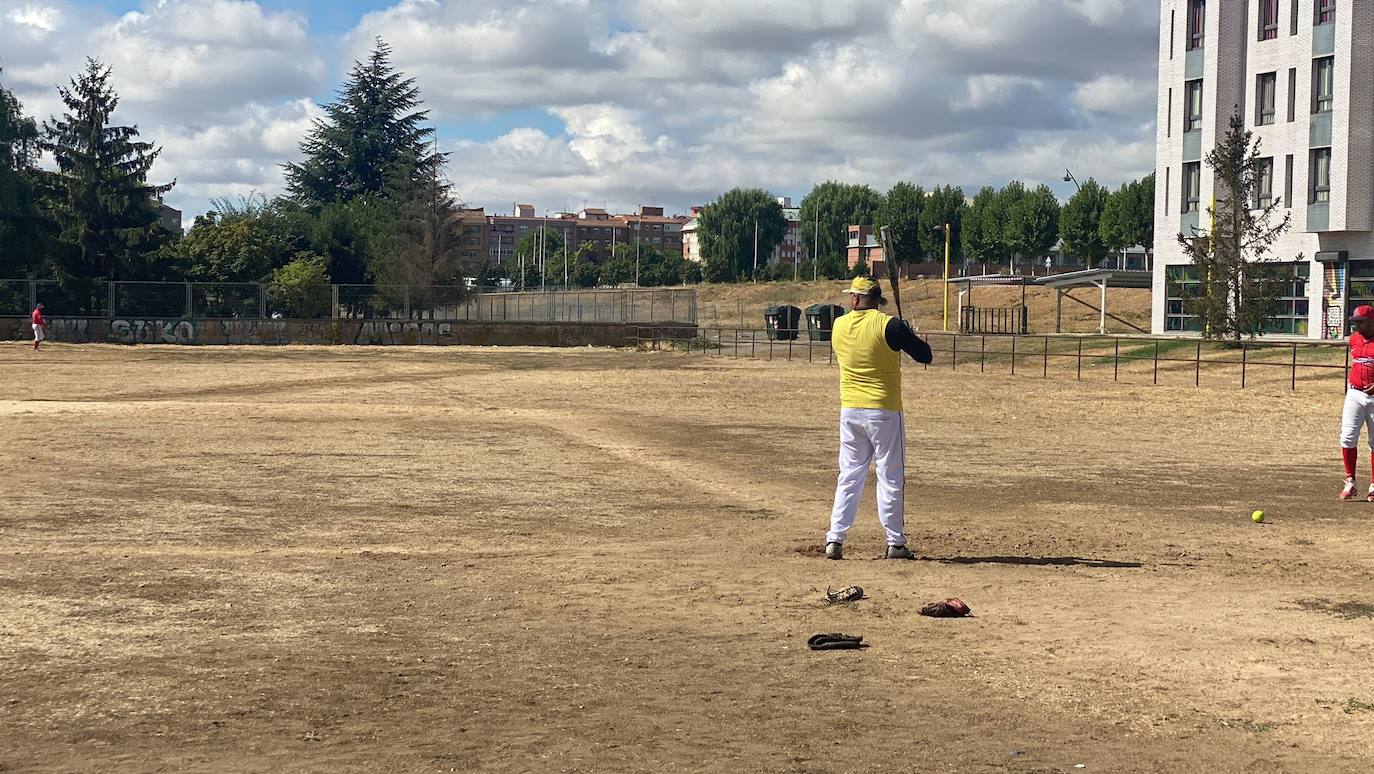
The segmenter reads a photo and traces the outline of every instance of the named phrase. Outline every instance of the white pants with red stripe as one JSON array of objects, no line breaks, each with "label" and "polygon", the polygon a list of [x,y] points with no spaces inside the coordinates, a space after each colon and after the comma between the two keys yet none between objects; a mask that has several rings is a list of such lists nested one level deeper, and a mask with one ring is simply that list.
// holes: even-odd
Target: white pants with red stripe
[{"label": "white pants with red stripe", "polygon": [[847,532],[853,525],[864,489],[870,463],[876,462],[878,516],[885,530],[887,545],[905,545],[904,522],[904,472],[905,444],[903,416],[901,412],[881,409],[846,409],[841,410],[840,430],[839,474],[827,542],[843,543]]},{"label": "white pants with red stripe", "polygon": [[1374,396],[1353,387],[1348,387],[1343,410],[1340,444],[1342,448],[1349,449],[1358,448],[1361,426],[1368,426],[1370,447],[1374,449]]}]

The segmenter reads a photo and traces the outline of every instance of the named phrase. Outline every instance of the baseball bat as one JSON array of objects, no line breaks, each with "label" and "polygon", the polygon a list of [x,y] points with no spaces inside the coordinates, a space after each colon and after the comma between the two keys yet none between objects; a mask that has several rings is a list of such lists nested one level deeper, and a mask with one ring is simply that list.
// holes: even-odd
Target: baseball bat
[{"label": "baseball bat", "polygon": [[897,310],[899,319],[904,319],[900,294],[898,271],[892,244],[889,226],[881,226],[880,231],[885,260],[887,264],[890,284],[892,289],[894,302]]}]

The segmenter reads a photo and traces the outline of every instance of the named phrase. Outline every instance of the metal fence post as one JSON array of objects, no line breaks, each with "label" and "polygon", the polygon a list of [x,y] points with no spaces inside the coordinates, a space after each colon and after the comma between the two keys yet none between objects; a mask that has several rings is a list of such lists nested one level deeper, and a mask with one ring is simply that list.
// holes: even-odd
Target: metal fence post
[{"label": "metal fence post", "polygon": [[1242,359],[1241,388],[1245,389],[1247,381],[1248,342],[1242,341]]},{"label": "metal fence post", "polygon": [[408,284],[403,287],[403,314],[406,319],[410,319],[412,315],[411,304],[411,296],[410,287]]},{"label": "metal fence post", "polygon": [[1202,343],[1200,339],[1197,344],[1195,360],[1195,386],[1200,386],[1200,375],[1201,353]]},{"label": "metal fence post", "polygon": [[259,295],[259,318],[267,318],[267,288],[265,283],[258,283]]},{"label": "metal fence post", "polygon": [[185,283],[185,317],[189,319],[193,317],[192,287],[189,281]]},{"label": "metal fence post", "polygon": [[1153,371],[1152,384],[1157,385],[1158,381],[1159,353],[1159,341],[1157,338],[1154,343],[1154,356]]},{"label": "metal fence post", "polygon": [[1120,339],[1114,339],[1114,382],[1119,380],[1120,348]]},{"label": "metal fence post", "polygon": [[984,372],[985,365],[986,343],[986,334],[980,336],[980,373]]},{"label": "metal fence post", "polygon": [[1042,372],[1042,378],[1047,378],[1048,368],[1048,358],[1049,354],[1048,349],[1048,343],[1049,341],[1048,336],[1044,336],[1043,352],[1044,358]]},{"label": "metal fence post", "polygon": [[338,319],[339,315],[339,288],[338,284],[331,284],[331,311],[331,319]]},{"label": "metal fence post", "polygon": [[1297,351],[1297,345],[1295,342],[1292,346],[1292,356],[1291,381],[1290,390],[1295,392],[1296,388]]},{"label": "metal fence post", "polygon": [[957,370],[957,346],[958,334],[956,333],[952,338],[952,364],[951,366],[952,370]]},{"label": "metal fence post", "polygon": [[1082,356],[1083,338],[1079,337],[1077,340],[1077,367],[1076,380],[1081,381],[1082,361]]},{"label": "metal fence post", "polygon": [[108,296],[108,315],[111,319],[116,316],[116,301],[117,291],[116,289],[117,281],[110,280],[107,286]]},{"label": "metal fence post", "polygon": [[1011,350],[1011,374],[1015,376],[1016,358],[1016,344],[1017,338],[1014,334],[1011,338],[1012,345]]}]

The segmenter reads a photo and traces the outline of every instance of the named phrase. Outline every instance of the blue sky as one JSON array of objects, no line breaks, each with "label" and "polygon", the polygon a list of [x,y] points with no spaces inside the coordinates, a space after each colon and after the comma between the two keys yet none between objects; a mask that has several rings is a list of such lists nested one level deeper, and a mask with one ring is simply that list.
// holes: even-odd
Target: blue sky
[{"label": "blue sky", "polygon": [[809,3],[792,0],[398,0],[394,2],[319,2],[315,0],[0,0],[0,81],[41,118],[58,109],[54,85],[76,71],[86,55],[110,63],[122,101],[119,117],[165,148],[153,175],[178,182],[168,200],[191,215],[205,210],[211,197],[281,192],[280,164],[299,158],[298,143],[348,67],[380,35],[393,47],[396,65],[416,78],[451,158],[449,177],[469,204],[505,212],[515,200],[551,210],[588,203],[622,209],[653,202],[680,213],[735,186],[755,186],[798,198],[817,182],[834,179],[886,187],[898,180],[963,186],[970,195],[981,185],[1047,182],[1064,197],[1063,167],[1113,186],[1148,172],[1153,166],[1157,7],[1134,0],[837,0]]}]

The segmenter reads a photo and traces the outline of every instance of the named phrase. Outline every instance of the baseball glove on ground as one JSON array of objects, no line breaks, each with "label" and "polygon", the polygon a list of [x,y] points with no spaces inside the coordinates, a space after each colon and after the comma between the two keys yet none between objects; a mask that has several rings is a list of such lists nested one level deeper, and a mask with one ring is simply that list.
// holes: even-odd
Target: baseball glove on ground
[{"label": "baseball glove on ground", "polygon": [[825,601],[829,604],[844,603],[857,601],[865,597],[863,588],[859,586],[849,586],[833,592],[828,586],[825,596]]},{"label": "baseball glove on ground", "polygon": [[950,598],[943,601],[928,604],[920,610],[920,615],[932,617],[962,617],[971,615],[971,608],[958,598]]}]

